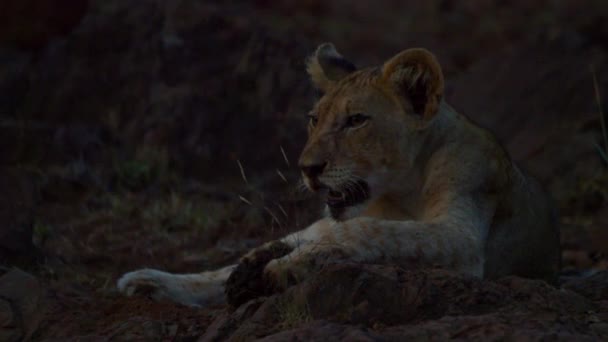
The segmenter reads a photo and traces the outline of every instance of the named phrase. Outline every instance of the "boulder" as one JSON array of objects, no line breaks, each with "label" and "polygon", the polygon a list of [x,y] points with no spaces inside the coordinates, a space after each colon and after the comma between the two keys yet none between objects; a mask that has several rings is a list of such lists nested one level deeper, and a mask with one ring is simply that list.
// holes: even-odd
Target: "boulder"
[{"label": "boulder", "polygon": [[12,269],[0,278],[0,341],[17,341],[30,340],[41,326],[42,323],[50,304],[46,289],[38,279],[30,274],[17,269]]},{"label": "boulder", "polygon": [[573,291],[554,287],[542,281],[512,277],[508,277],[493,281],[474,278],[439,269],[423,270],[405,270],[399,267],[382,265],[338,264],[328,266],[309,279],[281,293],[255,299],[241,306],[233,312],[227,311],[215,320],[200,341],[233,340],[259,338],[266,340],[367,340],[438,339],[458,338],[484,340],[527,338],[537,340],[545,338],[565,340],[572,339],[591,340],[606,336],[601,327],[594,329],[591,325],[601,322],[607,313],[604,307]]}]

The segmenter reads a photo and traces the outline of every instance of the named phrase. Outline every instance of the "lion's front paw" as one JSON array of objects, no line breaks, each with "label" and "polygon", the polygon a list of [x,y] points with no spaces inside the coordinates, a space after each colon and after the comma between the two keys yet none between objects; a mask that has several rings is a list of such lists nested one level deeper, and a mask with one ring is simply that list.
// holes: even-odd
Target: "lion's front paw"
[{"label": "lion's front paw", "polygon": [[275,258],[283,257],[293,249],[281,241],[274,241],[254,250],[245,256],[226,281],[225,290],[226,297],[229,304],[236,307],[251,299],[272,293],[273,289],[268,286],[263,277],[263,271],[268,262]]},{"label": "lion's front paw", "polygon": [[271,260],[279,258],[284,256],[290,253],[294,249],[282,241],[276,240],[277,241],[272,241],[252,250],[240,259],[240,263],[245,263],[259,265],[265,265]]},{"label": "lion's front paw", "polygon": [[138,295],[142,295],[157,301],[167,300],[190,306],[199,306],[203,301],[192,292],[187,285],[187,279],[182,275],[178,275],[152,269],[142,269],[124,274],[117,282],[117,287],[118,291],[127,296]]},{"label": "lion's front paw", "polygon": [[172,275],[171,274],[153,269],[143,269],[126,273],[117,281],[118,291],[127,296],[138,295],[142,295],[150,297],[154,299],[159,300],[166,296],[166,287],[167,277]]}]

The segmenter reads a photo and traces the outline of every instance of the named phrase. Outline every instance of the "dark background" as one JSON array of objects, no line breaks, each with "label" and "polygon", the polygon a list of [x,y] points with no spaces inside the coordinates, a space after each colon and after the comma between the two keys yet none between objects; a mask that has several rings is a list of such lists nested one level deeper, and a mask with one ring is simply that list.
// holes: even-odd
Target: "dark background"
[{"label": "dark background", "polygon": [[108,336],[125,317],[154,317],[162,310],[164,322],[195,329],[185,333],[195,336],[209,324],[200,313],[117,296],[113,284],[121,273],[146,266],[177,272],[193,272],[232,263],[247,249],[292,230],[304,227],[320,213],[315,197],[298,190],[299,174],[295,164],[305,138],[305,116],[314,98],[304,70],[304,58],[323,42],[330,41],[359,67],[379,63],[408,47],[426,47],[438,55],[447,79],[446,99],[457,109],[497,134],[515,159],[543,182],[559,207],[565,270],[606,269],[608,261],[608,160],[601,156],[608,148],[602,137],[600,103],[608,98],[608,4],[604,1],[547,0],[461,1],[304,1],[90,0],[4,0],[0,2],[0,267],[0,273],[16,265],[43,280],[59,300],[36,321],[37,336]]}]

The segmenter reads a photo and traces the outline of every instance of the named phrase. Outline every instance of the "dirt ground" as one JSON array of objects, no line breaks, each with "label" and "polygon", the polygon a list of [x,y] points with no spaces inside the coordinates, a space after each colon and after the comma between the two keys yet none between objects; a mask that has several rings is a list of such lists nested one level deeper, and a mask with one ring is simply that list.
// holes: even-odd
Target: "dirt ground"
[{"label": "dirt ground", "polygon": [[[561,217],[564,279],[577,279],[608,268],[608,160],[602,136],[600,113],[608,98],[608,6],[602,1],[503,1],[499,3],[481,0],[455,1],[234,1],[221,4],[211,1],[31,0],[0,3],[0,258],[0,340],[197,340],[213,325],[247,321],[259,308],[255,307],[237,317],[222,307],[196,309],[117,295],[114,282],[124,272],[146,266],[176,272],[194,272],[227,265],[254,246],[305,226],[321,214],[319,198],[298,190],[299,173],[294,163],[305,140],[305,116],[314,99],[302,61],[320,42],[331,41],[359,66],[378,63],[407,47],[422,46],[436,53],[445,70],[448,102],[499,137],[519,164],[539,178],[554,198]],[[543,337],[522,329],[517,335],[505,335],[508,328],[522,323],[504,302],[497,311],[443,312],[421,321],[378,322],[369,335],[349,320],[319,321],[327,312],[320,310],[314,321],[294,319],[309,328],[282,336],[279,331],[298,327],[276,323],[264,331],[278,340],[321,338],[311,332],[327,330],[334,337],[377,340],[408,336],[428,339],[524,337],[534,341]],[[558,312],[568,334],[554,336],[596,339],[606,336],[608,295],[597,280],[595,297],[568,318],[569,306],[560,304],[561,293],[551,297],[557,311],[542,311],[540,303],[528,312],[543,319]],[[541,296],[542,285],[481,284],[504,295]],[[485,327],[487,334],[469,335],[449,328],[472,316],[484,318],[470,323]],[[20,298],[39,297],[39,307],[15,305],[8,309],[2,298],[8,293]],[[448,332],[444,335],[414,335],[403,327],[414,325]],[[398,288],[410,286],[398,269],[392,280]],[[470,284],[457,277],[454,284]],[[16,267],[28,273],[13,273]]]}]

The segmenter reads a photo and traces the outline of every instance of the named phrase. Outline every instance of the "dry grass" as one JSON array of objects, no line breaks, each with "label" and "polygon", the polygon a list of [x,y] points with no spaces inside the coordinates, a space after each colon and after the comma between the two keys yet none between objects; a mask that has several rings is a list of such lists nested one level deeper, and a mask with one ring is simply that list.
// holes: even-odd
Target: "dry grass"
[{"label": "dry grass", "polygon": [[185,199],[176,193],[171,193],[168,197],[159,199],[153,202],[142,211],[141,217],[145,225],[153,227],[161,231],[169,232],[177,230],[190,229],[188,230],[198,231],[217,224],[216,220],[212,218],[213,210],[205,210],[202,205]]},{"label": "dry grass", "polygon": [[288,298],[284,298],[277,303],[276,308],[277,312],[279,316],[279,325],[282,330],[290,329],[298,326],[304,323],[312,321],[313,318],[307,305],[299,303],[298,301],[293,301]]},{"label": "dry grass", "polygon": [[46,223],[40,221],[36,221],[33,226],[32,235],[32,242],[36,247],[40,248],[49,237],[52,234],[53,228],[52,226]]}]

